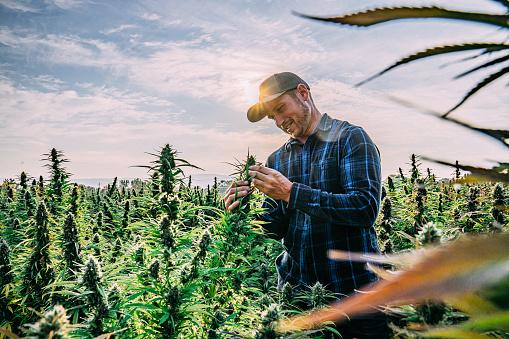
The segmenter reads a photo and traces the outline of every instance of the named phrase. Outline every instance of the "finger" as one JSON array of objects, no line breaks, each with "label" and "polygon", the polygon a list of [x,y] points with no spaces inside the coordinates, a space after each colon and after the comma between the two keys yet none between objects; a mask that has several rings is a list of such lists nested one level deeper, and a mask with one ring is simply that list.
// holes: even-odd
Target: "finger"
[{"label": "finger", "polygon": [[259,166],[259,167],[258,171],[262,173],[267,175],[273,173],[275,170],[272,169],[264,166]]},{"label": "finger", "polygon": [[246,190],[239,191],[236,196],[238,198],[246,196],[250,193],[250,190],[246,189]]},{"label": "finger", "polygon": [[249,182],[247,181],[236,181],[232,182],[229,188],[233,188],[243,186],[249,185]]},{"label": "finger", "polygon": [[236,194],[228,195],[228,197],[224,199],[225,205],[225,207],[228,209],[230,205],[236,203],[234,202],[239,202],[240,204],[240,200],[243,196],[244,197],[249,195],[255,190],[251,188],[244,190],[235,195]]},{"label": "finger", "polygon": [[249,167],[249,170],[254,171],[259,171],[260,167],[263,167],[259,165],[253,165]]},{"label": "finger", "polygon": [[254,178],[256,178],[263,181],[267,181],[268,180],[268,176],[267,175],[262,173],[263,172],[255,171],[249,171],[248,174]]},{"label": "finger", "polygon": [[226,202],[230,203],[239,198],[246,196],[250,193],[250,188],[247,186],[243,186],[243,189],[238,188],[232,189],[231,188],[231,192],[226,196],[225,204]]},{"label": "finger", "polygon": [[253,182],[254,186],[264,193],[265,193],[265,188],[266,186],[264,181],[255,178],[252,182]]},{"label": "finger", "polygon": [[248,186],[241,186],[237,187],[233,187],[228,190],[226,196],[233,195],[240,193],[242,191],[247,191],[251,188]]},{"label": "finger", "polygon": [[239,206],[240,202],[241,201],[236,200],[238,201],[236,201],[227,208],[229,210],[227,211],[232,211],[234,209]]},{"label": "finger", "polygon": [[228,196],[226,202],[225,200],[225,205],[228,206],[232,204],[233,201],[234,203],[235,195],[233,194]]},{"label": "finger", "polygon": [[237,187],[241,185],[239,181],[235,181],[233,182],[232,182],[230,186],[229,187],[229,188],[233,188]]},{"label": "finger", "polygon": [[224,196],[223,200],[225,204],[225,206],[229,205],[234,200],[235,194],[236,193],[229,193]]},{"label": "finger", "polygon": [[252,178],[256,177],[257,173],[257,172],[253,170],[249,170],[248,173],[248,175],[251,179],[252,181]]}]

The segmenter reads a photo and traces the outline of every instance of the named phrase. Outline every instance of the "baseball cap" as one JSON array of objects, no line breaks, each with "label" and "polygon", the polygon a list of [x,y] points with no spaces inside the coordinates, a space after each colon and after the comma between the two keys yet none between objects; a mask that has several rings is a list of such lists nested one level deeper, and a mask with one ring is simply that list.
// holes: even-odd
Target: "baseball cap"
[{"label": "baseball cap", "polygon": [[294,89],[300,84],[304,84],[309,89],[310,89],[309,85],[301,78],[297,75],[291,72],[280,72],[272,75],[262,82],[259,87],[259,102],[251,106],[247,112],[247,117],[250,122],[256,122],[268,115],[264,104],[277,98],[284,94],[286,92]]}]

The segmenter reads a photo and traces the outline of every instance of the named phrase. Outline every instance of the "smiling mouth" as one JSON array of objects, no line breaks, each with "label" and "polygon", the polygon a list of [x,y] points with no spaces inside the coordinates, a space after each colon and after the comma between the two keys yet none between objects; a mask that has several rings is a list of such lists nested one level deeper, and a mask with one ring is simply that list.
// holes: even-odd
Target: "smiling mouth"
[{"label": "smiling mouth", "polygon": [[286,122],[282,125],[282,129],[287,132],[288,132],[288,131],[292,124],[291,120],[290,122]]}]

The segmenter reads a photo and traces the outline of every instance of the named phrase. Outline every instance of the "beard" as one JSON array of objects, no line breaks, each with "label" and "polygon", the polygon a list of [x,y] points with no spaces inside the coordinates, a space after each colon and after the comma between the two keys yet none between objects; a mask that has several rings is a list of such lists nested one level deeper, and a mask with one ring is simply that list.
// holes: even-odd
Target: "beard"
[{"label": "beard", "polygon": [[[280,128],[287,134],[288,134],[294,138],[302,137],[305,134],[309,127],[311,119],[311,107],[309,104],[297,97],[295,99],[298,105],[299,111],[295,118],[291,118],[289,121],[284,123]],[[291,127],[295,128],[293,132],[291,132],[287,129]]]}]

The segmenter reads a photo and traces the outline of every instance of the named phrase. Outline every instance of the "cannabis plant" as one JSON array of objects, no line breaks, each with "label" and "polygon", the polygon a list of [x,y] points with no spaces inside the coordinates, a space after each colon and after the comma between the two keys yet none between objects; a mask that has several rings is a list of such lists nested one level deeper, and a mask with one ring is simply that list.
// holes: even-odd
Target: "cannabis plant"
[{"label": "cannabis plant", "polygon": [[97,335],[103,332],[103,328],[109,309],[107,296],[103,285],[101,267],[98,261],[92,256],[90,256],[85,266],[81,283],[86,292],[87,305],[92,315],[92,319],[90,322],[91,332],[96,335]]},{"label": "cannabis plant", "polygon": [[150,265],[149,268],[149,274],[151,278],[155,280],[159,280],[160,263],[159,262],[157,259],[154,259]]},{"label": "cannabis plant", "polygon": [[159,227],[161,238],[162,243],[166,252],[169,253],[174,249],[176,245],[175,236],[175,230],[168,216],[163,216],[159,224]]},{"label": "cannabis plant", "polygon": [[499,228],[503,227],[505,223],[505,218],[503,210],[505,209],[506,205],[506,200],[502,185],[497,183],[493,190],[493,207],[491,211],[493,217],[495,221],[495,226]]},{"label": "cannabis plant", "polygon": [[10,258],[10,249],[6,241],[0,238],[0,302],[0,322],[1,325],[3,319],[7,321],[11,320],[13,314],[10,304],[9,306],[10,300],[8,291],[10,290],[10,286],[8,286],[14,282],[14,277],[12,272],[12,268]]},{"label": "cannabis plant", "polygon": [[63,248],[64,256],[68,270],[68,275],[73,278],[78,270],[78,266],[82,263],[80,255],[80,243],[79,243],[77,226],[72,213],[69,213],[65,221],[63,229]]},{"label": "cannabis plant", "polygon": [[56,213],[57,211],[61,210],[61,205],[64,194],[68,186],[68,179],[70,175],[67,171],[63,165],[70,160],[65,159],[62,151],[58,151],[54,148],[47,154],[42,155],[46,157],[43,160],[47,162],[45,166],[49,169],[51,177],[50,178],[50,182],[48,190],[48,194],[50,198],[50,209],[52,213]]},{"label": "cannabis plant", "polygon": [[78,209],[79,199],[79,188],[77,184],[75,183],[72,188],[71,195],[71,201],[70,214],[71,212],[73,216],[76,217]]},{"label": "cannabis plant", "polygon": [[412,154],[411,157],[411,182],[414,183],[416,179],[420,176],[419,165],[420,167],[420,162],[418,161],[418,157],[414,154]]},{"label": "cannabis plant", "polygon": [[392,242],[390,237],[392,233],[393,229],[392,212],[392,205],[390,197],[385,197],[382,204],[381,213],[382,217],[380,223],[380,229],[378,238],[384,253],[392,253]]},{"label": "cannabis plant", "polygon": [[29,218],[33,216],[34,214],[35,204],[31,194],[30,191],[26,190],[24,196],[24,203],[26,211],[27,217]]},{"label": "cannabis plant", "polygon": [[70,338],[70,333],[72,329],[72,325],[70,323],[64,307],[60,305],[55,305],[52,310],[47,311],[40,320],[33,324],[26,325],[24,338],[31,339],[45,339],[49,338],[56,339],[65,339]]},{"label": "cannabis plant", "polygon": [[55,273],[51,262],[50,253],[50,237],[48,225],[48,214],[44,203],[40,203],[37,210],[35,224],[35,235],[33,239],[33,248],[29,259],[25,269],[22,290],[23,295],[26,297],[27,305],[36,309],[39,309],[44,306],[49,302],[49,298],[46,292],[46,288],[54,279]]},{"label": "cannabis plant", "polygon": [[[235,181],[247,181],[251,185],[252,178],[249,174],[249,167],[257,164],[256,159],[254,155],[250,155],[248,151],[247,159],[243,162],[236,161],[238,163],[231,164],[236,170],[232,175]],[[247,196],[239,198],[240,204],[234,211],[235,214],[239,214],[245,215],[249,213],[250,209],[250,204],[249,204],[251,196],[247,194]]]},{"label": "cannabis plant", "polygon": [[281,312],[279,304],[272,304],[264,310],[261,315],[261,323],[259,328],[255,336],[256,339],[277,339],[277,334],[275,328],[275,322],[281,318]]},{"label": "cannabis plant", "polygon": [[424,246],[433,243],[438,243],[441,241],[441,237],[442,233],[441,232],[438,228],[436,224],[432,222],[429,222],[424,225],[417,235],[417,240],[420,246]]},{"label": "cannabis plant", "polygon": [[153,188],[153,193],[165,193],[169,195],[173,193],[177,184],[183,183],[183,168],[186,167],[201,169],[185,160],[177,157],[177,151],[172,148],[168,143],[161,150],[159,154],[148,153],[154,156],[158,159],[153,161],[151,166],[138,166],[146,168],[153,172],[153,180],[154,184],[159,183],[159,189]]}]

